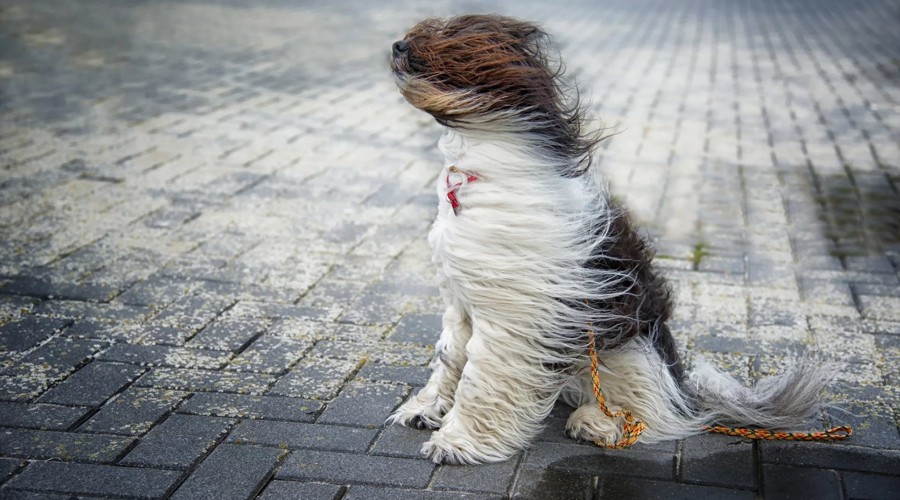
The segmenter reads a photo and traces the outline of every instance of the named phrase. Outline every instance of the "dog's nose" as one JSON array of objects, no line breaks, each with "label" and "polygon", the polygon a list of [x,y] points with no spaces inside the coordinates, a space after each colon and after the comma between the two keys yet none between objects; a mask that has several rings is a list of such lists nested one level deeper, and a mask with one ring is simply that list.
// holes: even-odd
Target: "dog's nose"
[{"label": "dog's nose", "polygon": [[409,49],[409,44],[403,40],[399,40],[401,41],[394,42],[392,46],[392,52],[394,57],[398,57],[399,55],[408,51]]}]

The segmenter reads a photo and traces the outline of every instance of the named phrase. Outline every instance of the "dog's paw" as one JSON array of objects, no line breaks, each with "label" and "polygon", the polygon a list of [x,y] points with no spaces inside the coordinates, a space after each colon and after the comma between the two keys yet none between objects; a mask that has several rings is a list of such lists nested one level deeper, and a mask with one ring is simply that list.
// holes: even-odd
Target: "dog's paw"
[{"label": "dog's paw", "polygon": [[440,431],[433,433],[431,439],[423,444],[421,452],[425,457],[438,464],[448,464],[452,465],[475,464],[487,461],[480,458],[477,453],[473,444],[467,440],[456,438],[449,438],[446,433]]},{"label": "dog's paw", "polygon": [[566,424],[566,435],[572,439],[597,443],[602,445],[617,443],[623,435],[621,418],[610,418],[602,413],[594,403],[580,407],[571,414]]},{"label": "dog's paw", "polygon": [[419,429],[427,429],[434,430],[440,428],[441,424],[441,415],[437,405],[423,405],[416,396],[399,407],[387,420],[387,424],[398,424]]},{"label": "dog's paw", "polygon": [[456,465],[489,463],[507,460],[518,450],[513,447],[507,446],[494,439],[488,438],[479,438],[462,431],[459,427],[450,428],[445,421],[445,427],[433,433],[429,441],[423,444],[421,451],[424,456],[436,463]]}]

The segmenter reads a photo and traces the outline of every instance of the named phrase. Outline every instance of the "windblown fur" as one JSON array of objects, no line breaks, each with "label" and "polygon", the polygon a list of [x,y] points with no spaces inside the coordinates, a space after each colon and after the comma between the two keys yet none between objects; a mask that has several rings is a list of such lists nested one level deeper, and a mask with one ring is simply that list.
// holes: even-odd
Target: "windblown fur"
[{"label": "windblown fur", "polygon": [[436,186],[440,209],[429,236],[446,310],[428,384],[390,417],[389,421],[436,430],[422,451],[436,462],[474,463],[504,460],[531,442],[559,396],[576,408],[566,427],[571,437],[612,442],[618,440],[622,423],[599,413],[591,388],[587,356],[588,331],[593,331],[602,362],[603,391],[611,406],[627,408],[648,425],[642,441],[673,439],[700,432],[703,426],[713,422],[781,428],[799,426],[817,411],[818,394],[830,378],[806,362],[797,365],[785,375],[749,389],[705,364],[685,378],[673,338],[666,325],[672,306],[670,288],[652,264],[652,251],[632,226],[626,212],[612,200],[590,157],[601,136],[584,131],[584,113],[576,92],[563,83],[561,66],[551,55],[548,36],[536,25],[496,15],[424,20],[393,46],[392,70],[403,97],[446,127],[438,145],[446,161]]}]

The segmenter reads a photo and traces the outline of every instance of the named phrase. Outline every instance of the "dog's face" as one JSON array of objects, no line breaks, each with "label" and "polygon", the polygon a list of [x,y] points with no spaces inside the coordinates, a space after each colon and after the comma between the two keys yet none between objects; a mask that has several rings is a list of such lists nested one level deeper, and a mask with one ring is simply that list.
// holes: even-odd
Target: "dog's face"
[{"label": "dog's face", "polygon": [[560,111],[556,79],[558,72],[547,58],[548,36],[535,25],[510,18],[490,15],[470,15],[446,19],[426,19],[411,29],[403,39],[393,44],[391,68],[403,96],[414,106],[430,114],[441,123],[448,125],[471,124],[505,118],[509,119],[543,110],[558,115]]},{"label": "dog's face", "polygon": [[586,132],[582,129],[585,107],[581,105],[577,90],[562,81],[562,65],[550,55],[549,36],[536,25],[506,17],[490,15],[469,15],[446,19],[426,19],[411,29],[403,39],[392,44],[391,68],[401,93],[413,106],[430,114],[441,124],[456,128],[502,135],[521,134],[533,152],[555,166],[562,176],[571,177],[582,175],[591,165],[591,150],[602,139],[601,130]]}]

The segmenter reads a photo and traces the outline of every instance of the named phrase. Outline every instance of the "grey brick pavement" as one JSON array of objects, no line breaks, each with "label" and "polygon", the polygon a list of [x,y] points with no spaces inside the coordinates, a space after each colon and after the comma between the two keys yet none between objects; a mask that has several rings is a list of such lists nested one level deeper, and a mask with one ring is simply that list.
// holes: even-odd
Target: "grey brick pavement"
[{"label": "grey brick pavement", "polygon": [[[900,490],[900,84],[900,5],[890,1],[846,2],[836,0],[524,2],[335,2],[200,0],[147,2],[3,0],[0,4],[0,463],[0,497],[354,498],[794,498],[895,498]],[[820,423],[850,422],[858,432],[840,444],[751,443],[714,435],[611,452],[563,436],[565,408],[557,408],[536,444],[506,463],[480,467],[438,467],[417,457],[426,432],[380,425],[384,416],[425,381],[441,313],[424,236],[435,213],[436,125],[401,101],[385,69],[389,44],[419,18],[467,11],[502,12],[538,21],[554,34],[572,75],[592,98],[594,112],[618,133],[599,152],[600,165],[612,185],[652,237],[679,299],[672,326],[689,361],[701,353],[748,383],[780,369],[790,354],[807,352],[845,363],[834,388],[836,405]]]}]

